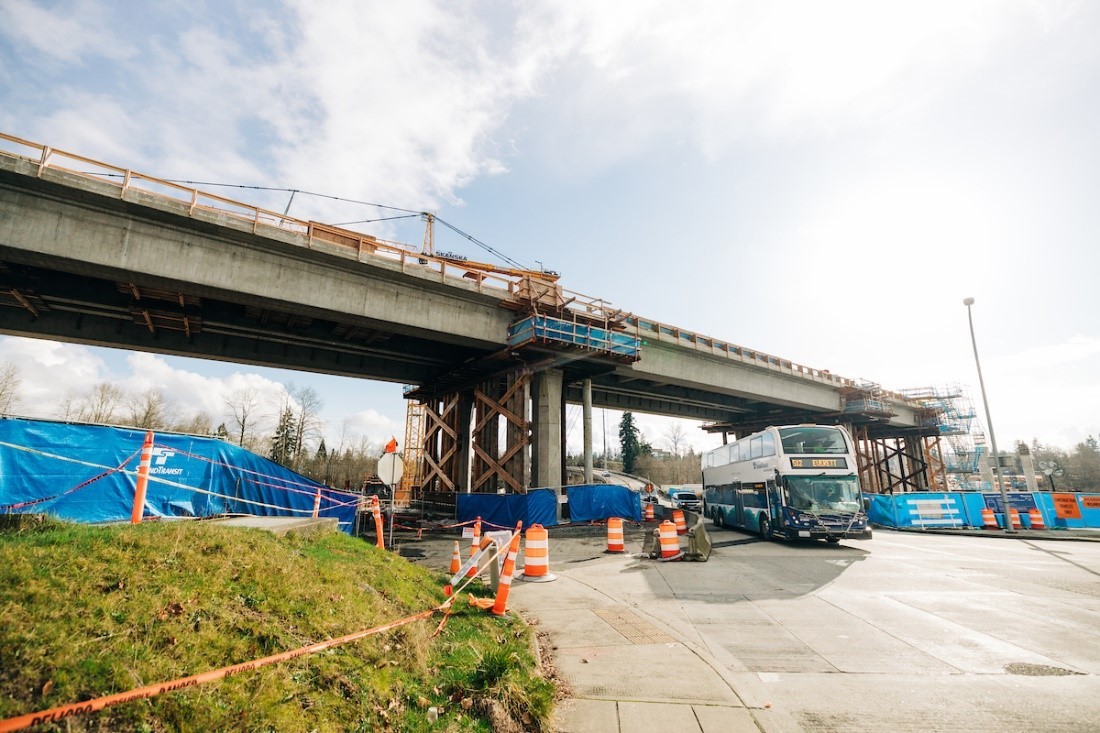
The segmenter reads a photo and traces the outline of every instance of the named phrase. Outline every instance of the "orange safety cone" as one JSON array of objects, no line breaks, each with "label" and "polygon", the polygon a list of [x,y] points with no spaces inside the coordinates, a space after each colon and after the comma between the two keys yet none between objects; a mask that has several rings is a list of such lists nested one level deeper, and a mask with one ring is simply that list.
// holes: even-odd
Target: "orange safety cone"
[{"label": "orange safety cone", "polygon": [[684,513],[682,510],[677,509],[673,511],[673,520],[676,532],[679,535],[686,535],[688,530]]},{"label": "orange safety cone", "polygon": [[1029,515],[1029,521],[1032,529],[1039,530],[1045,530],[1046,526],[1041,511],[1037,508],[1031,508],[1028,513]]},{"label": "orange safety cone", "polygon": [[[479,548],[481,535],[481,518],[477,516],[474,526],[469,556],[472,557],[476,554]],[[476,577],[478,573],[478,570],[475,564],[468,572],[466,576],[471,578]]]},{"label": "orange safety cone", "polygon": [[534,524],[525,532],[524,555],[524,567],[521,579],[525,581],[540,582],[547,582],[557,580],[556,576],[549,572],[549,554],[548,531],[540,525]]},{"label": "orange safety cone", "polygon": [[683,557],[684,552],[680,551],[678,534],[674,523],[666,520],[659,525],[660,556],[659,561],[666,561],[677,560]]},{"label": "orange safety cone", "polygon": [[607,521],[607,553],[621,553],[625,551],[623,528],[622,519],[619,517],[610,517]]},{"label": "orange safety cone", "polygon": [[1000,528],[995,515],[992,509],[985,507],[981,511],[984,529],[993,530],[999,530]]},{"label": "orange safety cone", "polygon": [[1022,525],[1018,510],[1015,508],[1010,508],[1010,516],[1013,529],[1022,529]]},{"label": "orange safety cone", "polygon": [[649,522],[653,522],[655,519],[655,513],[654,508],[652,503],[646,502],[644,506],[644,521]]},{"label": "orange safety cone", "polygon": [[502,570],[495,601],[490,613],[499,616],[505,615],[507,608],[507,602],[515,567],[515,562],[519,551],[522,522],[518,522]]},{"label": "orange safety cone", "polygon": [[449,573],[453,576],[461,569],[461,558],[460,554],[459,541],[455,539],[453,552],[449,568]]}]

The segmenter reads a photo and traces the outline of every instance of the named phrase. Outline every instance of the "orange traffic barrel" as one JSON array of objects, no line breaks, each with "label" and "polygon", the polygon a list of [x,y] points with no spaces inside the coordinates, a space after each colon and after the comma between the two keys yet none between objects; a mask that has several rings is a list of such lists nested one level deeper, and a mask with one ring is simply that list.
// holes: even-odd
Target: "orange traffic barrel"
[{"label": "orange traffic barrel", "polygon": [[680,550],[678,537],[675,524],[666,520],[659,525],[660,556],[660,560],[665,561],[679,559],[683,554]]},{"label": "orange traffic barrel", "polygon": [[999,530],[1000,528],[995,515],[992,509],[986,507],[981,510],[983,524],[983,528],[986,529]]},{"label": "orange traffic barrel", "polygon": [[1029,515],[1029,521],[1032,529],[1041,530],[1045,530],[1046,528],[1044,519],[1043,519],[1041,511],[1037,508],[1031,508],[1028,513]]},{"label": "orange traffic barrel", "polygon": [[526,581],[543,582],[556,580],[556,576],[549,572],[548,531],[540,525],[534,524],[526,530],[524,537],[524,565],[521,579]]},{"label": "orange traffic barrel", "polygon": [[673,511],[673,520],[677,534],[682,535],[686,534],[688,530],[684,513],[682,510],[677,509]]},{"label": "orange traffic barrel", "polygon": [[461,559],[459,541],[455,539],[452,557],[450,562],[449,573],[454,576],[461,569]]},{"label": "orange traffic barrel", "polygon": [[621,553],[625,551],[624,537],[622,519],[619,517],[610,517],[607,521],[607,553]]},{"label": "orange traffic barrel", "polygon": [[1015,508],[1010,508],[1010,516],[1013,529],[1021,529],[1022,527],[1021,519],[1018,510]]},{"label": "orange traffic barrel", "polygon": [[654,508],[652,503],[646,502],[644,505],[644,520],[647,522],[653,522],[655,519],[655,513]]}]

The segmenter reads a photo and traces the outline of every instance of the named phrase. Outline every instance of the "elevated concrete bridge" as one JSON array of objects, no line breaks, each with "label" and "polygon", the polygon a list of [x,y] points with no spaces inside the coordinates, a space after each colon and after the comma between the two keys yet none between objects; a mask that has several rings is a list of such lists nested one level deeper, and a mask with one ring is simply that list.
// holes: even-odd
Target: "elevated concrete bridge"
[{"label": "elevated concrete bridge", "polygon": [[[427,467],[413,479],[445,490],[519,488],[529,479],[534,486],[562,484],[564,402],[592,405],[710,421],[711,429],[740,435],[764,425],[811,421],[848,424],[867,441],[910,441],[937,433],[928,412],[905,398],[766,354],[619,311],[600,301],[564,291],[553,277],[537,272],[509,271],[424,254],[409,247],[348,230],[300,220],[0,134],[0,307],[0,333],[405,383],[422,409],[420,425],[406,445]],[[642,347],[630,356],[544,337],[509,343],[509,329],[524,317],[541,316],[604,334],[627,335]],[[916,459],[927,450],[910,446],[891,453]],[[496,438],[499,421],[507,422],[505,446]],[[913,480],[929,482],[928,462]]]}]

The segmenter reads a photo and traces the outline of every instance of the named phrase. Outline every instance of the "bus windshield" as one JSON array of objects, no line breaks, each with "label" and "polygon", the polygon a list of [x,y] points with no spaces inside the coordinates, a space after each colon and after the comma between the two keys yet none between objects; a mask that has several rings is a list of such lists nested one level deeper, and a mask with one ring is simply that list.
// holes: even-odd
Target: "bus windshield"
[{"label": "bus windshield", "polygon": [[787,476],[788,505],[797,510],[818,513],[853,513],[860,510],[860,493],[857,481],[855,476]]},{"label": "bus windshield", "polygon": [[846,454],[848,450],[842,433],[835,428],[815,426],[799,426],[795,427],[779,428],[779,433],[784,454]]}]

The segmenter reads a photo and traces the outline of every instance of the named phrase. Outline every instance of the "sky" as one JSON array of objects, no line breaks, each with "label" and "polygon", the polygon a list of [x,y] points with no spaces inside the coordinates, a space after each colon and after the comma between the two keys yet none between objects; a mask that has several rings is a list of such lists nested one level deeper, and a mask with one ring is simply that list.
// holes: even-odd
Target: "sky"
[{"label": "sky", "polygon": [[[640,315],[890,389],[958,386],[982,406],[963,297],[974,297],[973,318],[992,420],[1001,450],[1031,439],[1067,448],[1100,431],[1100,253],[1100,43],[1100,4],[1067,0],[796,1],[468,2],[333,0],[149,2],[0,0],[0,131],[159,177],[283,190],[211,189],[304,218],[344,224],[394,216],[392,210],[289,191],[294,190],[433,213],[523,265],[558,270],[564,287]],[[288,382],[318,390],[330,439],[344,428],[379,443],[404,432],[401,386],[0,336],[0,358],[21,366],[27,412],[49,417],[62,392],[110,379],[130,388],[161,384],[181,404],[218,412],[226,394],[246,383],[274,393]],[[415,218],[348,225],[379,236],[419,244],[424,224]],[[440,226],[435,248],[495,261],[471,242]],[[669,430],[668,419],[639,415],[648,442],[661,447]],[[713,447],[717,439],[684,422],[694,447]],[[579,406],[568,412],[570,446],[580,446]],[[618,413],[608,412],[609,443],[616,443]],[[597,410],[596,445],[601,446],[602,417]]]}]

